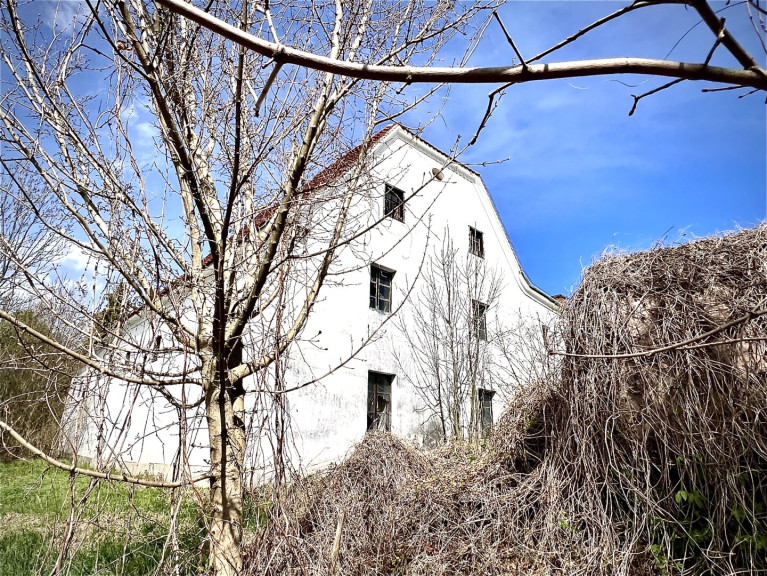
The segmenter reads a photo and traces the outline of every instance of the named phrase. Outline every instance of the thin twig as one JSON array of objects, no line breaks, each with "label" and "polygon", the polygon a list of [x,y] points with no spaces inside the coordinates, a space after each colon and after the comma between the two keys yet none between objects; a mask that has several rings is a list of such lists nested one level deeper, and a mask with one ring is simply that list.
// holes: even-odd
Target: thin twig
[{"label": "thin twig", "polygon": [[528,69],[528,65],[518,49],[511,36],[508,32],[503,22],[497,12],[498,11],[493,11],[493,15],[498,22],[508,42],[511,46],[518,58],[523,69]]},{"label": "thin twig", "polygon": [[332,549],[331,552],[329,573],[334,575],[338,556],[344,522],[345,518],[345,511],[342,510],[340,514],[337,526]]},{"label": "thin twig", "polygon": [[639,95],[632,95],[634,102],[630,111],[628,115],[632,116],[634,113],[640,100],[644,98],[669,88],[683,81],[683,79],[676,79],[672,81],[665,84],[646,93]]},{"label": "thin twig", "polygon": [[48,463],[62,470],[72,473],[110,481],[118,481],[142,486],[162,488],[176,488],[201,482],[209,479],[212,477],[211,473],[196,476],[185,482],[171,482],[155,481],[129,476],[122,472],[100,472],[77,467],[73,464],[67,464],[56,459],[50,456],[24,439],[20,434],[4,421],[0,420],[0,428],[6,431],[20,444],[28,450],[43,459]]},{"label": "thin twig", "polygon": [[513,84],[514,83],[507,83],[492,91],[488,96],[488,104],[484,115],[478,127],[468,145],[471,146],[475,144],[481,132],[485,127],[493,112],[496,106],[496,97]]}]

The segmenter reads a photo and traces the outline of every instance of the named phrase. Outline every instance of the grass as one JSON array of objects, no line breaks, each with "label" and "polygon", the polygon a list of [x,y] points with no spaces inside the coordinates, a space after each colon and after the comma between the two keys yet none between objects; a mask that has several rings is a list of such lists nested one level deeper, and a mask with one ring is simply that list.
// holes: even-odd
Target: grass
[{"label": "grass", "polygon": [[65,560],[69,575],[90,575],[141,576],[157,572],[161,574],[168,563],[178,564],[182,574],[198,574],[205,565],[204,541],[205,529],[197,503],[189,496],[182,497],[175,533],[179,555],[174,560],[166,547],[172,505],[170,492],[162,489],[127,486],[119,483],[98,482],[89,493],[90,479],[81,476],[73,478],[65,472],[50,468],[40,460],[18,461],[0,464],[0,573],[4,576],[23,576],[49,573],[55,564],[65,532],[67,519],[72,509],[81,513],[70,553]]},{"label": "grass", "polygon": [[[12,513],[32,514],[49,518],[58,515],[63,509],[68,512],[71,500],[70,490],[72,479],[68,473],[46,465],[42,460],[17,460],[0,465],[0,515]],[[126,484],[103,482],[91,498],[97,498],[102,511],[106,513],[119,513],[125,511],[127,503],[141,511],[159,513],[166,510],[166,495],[161,489],[145,488],[140,487],[133,490]],[[84,494],[91,480],[84,476],[79,475],[74,478],[75,496],[80,497]]]}]

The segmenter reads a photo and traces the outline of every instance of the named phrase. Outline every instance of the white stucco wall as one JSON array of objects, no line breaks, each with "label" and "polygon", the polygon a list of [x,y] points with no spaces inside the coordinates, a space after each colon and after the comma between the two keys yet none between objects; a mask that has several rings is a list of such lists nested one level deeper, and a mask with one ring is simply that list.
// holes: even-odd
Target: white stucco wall
[{"label": "white stucco wall", "polygon": [[[394,129],[374,150],[373,180],[377,182],[374,193],[356,204],[358,212],[350,218],[360,230],[384,215],[383,199],[386,182],[413,196],[407,201],[404,223],[388,217],[341,251],[334,270],[344,272],[341,285],[326,285],[304,332],[304,336],[313,338],[311,344],[298,342],[291,350],[286,379],[287,387],[300,385],[341,364],[363,340],[383,322],[387,315],[369,308],[370,262],[395,272],[393,283],[393,310],[401,303],[406,291],[416,280],[426,252],[432,254],[448,230],[462,259],[467,256],[470,226],[484,233],[485,266],[495,270],[502,279],[504,289],[498,305],[487,319],[516,323],[520,314],[536,322],[537,316],[550,318],[555,308],[548,298],[530,286],[523,274],[490,198],[477,175],[456,163],[443,168],[448,161],[446,157],[402,129]],[[302,467],[321,466],[344,455],[366,433],[367,415],[368,370],[393,375],[391,428],[394,433],[418,443],[423,440],[425,415],[422,402],[415,390],[398,372],[402,367],[394,359],[393,350],[403,357],[408,355],[408,343],[394,323],[390,322],[381,330],[376,339],[359,352],[352,360],[318,382],[288,395],[293,421],[293,442]],[[503,395],[496,395],[493,408],[496,420],[504,408]],[[435,180],[432,168],[442,169],[443,181]],[[399,314],[408,314],[406,305]]]},{"label": "white stucco wall", "polygon": [[[423,442],[425,415],[421,398],[400,372],[408,363],[409,344],[394,322],[389,322],[350,360],[350,356],[390,316],[369,308],[370,263],[396,272],[393,281],[392,310],[399,308],[416,279],[423,261],[450,234],[461,259],[467,258],[470,226],[484,233],[484,264],[502,279],[504,291],[487,320],[514,324],[521,315],[534,321],[554,315],[555,304],[526,281],[494,206],[478,175],[458,164],[397,126],[376,144],[368,156],[371,168],[349,214],[344,237],[355,237],[339,249],[319,299],[298,341],[293,344],[280,362],[284,386],[290,389],[319,378],[317,382],[284,395],[290,418],[285,450],[293,466],[307,471],[339,459],[365,434],[367,421],[368,371],[392,375],[391,432],[417,443]],[[91,460],[98,455],[96,433],[101,434],[101,445],[122,452],[119,460],[130,472],[148,472],[169,476],[173,462],[178,460],[179,425],[176,410],[157,393],[91,375],[83,378],[82,396],[74,399],[67,413],[71,424],[87,420],[88,433],[79,435],[75,451]],[[250,465],[257,476],[268,471],[274,440],[260,423],[273,421],[270,405],[252,392],[274,384],[267,374],[247,378],[248,404],[256,433],[251,443]],[[186,422],[189,435],[184,457],[195,470],[207,466],[207,433],[201,407]],[[402,190],[408,198],[404,223],[388,217],[373,227],[384,215],[384,191],[386,182]],[[144,345],[151,337],[148,320],[139,316],[130,321],[124,340]],[[314,259],[296,262],[293,290],[298,295],[307,288],[300,269],[312,268]],[[150,367],[182,370],[184,358],[168,356],[149,361]],[[312,217],[313,233],[322,236],[325,223],[321,207]],[[191,385],[182,389],[187,403],[193,403],[201,392]],[[496,395],[493,408],[495,419],[503,412],[503,395]],[[416,285],[410,300],[399,313],[403,316],[415,301]],[[170,387],[175,398],[182,398],[181,385]],[[435,179],[433,169],[441,170],[443,180]],[[253,326],[251,337],[258,340],[258,326]],[[312,253],[311,234],[305,252]]]}]

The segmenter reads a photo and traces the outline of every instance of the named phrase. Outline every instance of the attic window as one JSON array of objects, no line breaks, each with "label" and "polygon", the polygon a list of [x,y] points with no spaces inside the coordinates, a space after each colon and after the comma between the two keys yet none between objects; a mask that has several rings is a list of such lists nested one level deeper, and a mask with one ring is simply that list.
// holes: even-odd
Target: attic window
[{"label": "attic window", "polygon": [[152,352],[152,361],[156,361],[158,358],[159,351],[162,343],[162,337],[161,335],[157,335],[154,340]]},{"label": "attic window", "polygon": [[305,244],[308,238],[310,231],[308,227],[301,225],[296,225],[294,235],[295,243],[300,244]]},{"label": "attic window", "polygon": [[484,251],[483,232],[480,231],[472,227],[469,227],[469,252],[474,255],[479,257],[484,258]]},{"label": "attic window", "polygon": [[385,185],[384,208],[385,216],[390,217],[399,221],[404,222],[404,192],[396,187],[387,184]]}]

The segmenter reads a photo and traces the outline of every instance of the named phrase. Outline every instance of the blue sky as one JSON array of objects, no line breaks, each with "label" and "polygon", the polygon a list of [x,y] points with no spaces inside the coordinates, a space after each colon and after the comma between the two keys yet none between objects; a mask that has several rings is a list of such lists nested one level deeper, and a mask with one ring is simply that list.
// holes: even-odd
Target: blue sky
[{"label": "blue sky", "polygon": [[[745,90],[701,94],[715,85],[688,81],[642,100],[632,118],[627,115],[633,103],[632,97],[666,83],[665,79],[634,76],[615,76],[544,82],[510,87],[480,140],[460,158],[468,164],[511,158],[498,166],[475,167],[482,175],[525,270],[534,283],[551,294],[568,293],[576,286],[583,268],[610,247],[634,251],[648,248],[664,236],[666,245],[731,229],[756,225],[767,217],[765,126],[765,101],[763,93],[738,98]],[[712,33],[701,25],[695,27],[695,13],[681,6],[651,7],[629,15],[545,61],[625,56],[663,58],[674,48],[669,58],[687,61],[703,61],[713,42]],[[505,24],[525,58],[578,30],[581,26],[622,6],[616,2],[536,2],[510,2],[501,13]],[[449,149],[460,134],[465,143],[472,136],[485,111],[489,86],[453,87],[441,115],[424,133],[424,137],[442,149]],[[510,61],[513,53],[495,24],[491,24],[470,65],[499,65]],[[764,62],[764,54],[741,3],[721,13],[756,58]],[[711,64],[734,65],[734,60],[720,47]]]},{"label": "blue sky", "polygon": [[[478,142],[460,158],[481,172],[526,273],[534,283],[551,294],[572,292],[584,268],[606,249],[642,250],[664,237],[667,244],[736,228],[753,226],[767,218],[765,102],[763,93],[740,98],[744,91],[700,93],[709,84],[686,82],[643,100],[631,118],[632,95],[663,85],[666,79],[632,76],[617,76],[543,82],[510,87]],[[586,36],[546,61],[586,58],[634,56],[702,62],[714,41],[710,30],[699,24],[694,12],[680,5],[645,8]],[[607,1],[537,1],[509,1],[501,11],[505,25],[527,58],[626,3]],[[449,150],[460,136],[464,144],[472,137],[483,115],[492,86],[453,86],[437,118],[422,135],[440,149]],[[491,24],[469,65],[510,64],[513,54],[496,23]],[[730,28],[762,63],[765,54],[740,2],[722,11]],[[152,141],[151,115],[137,101],[132,125],[147,143]],[[437,100],[404,119],[406,124],[417,124],[444,103]],[[464,39],[460,37],[437,65],[450,65]],[[711,64],[736,65],[723,48],[719,48]],[[59,6],[61,22],[73,19],[74,2]],[[55,2],[31,4],[30,11],[52,11]],[[504,163],[482,167],[475,164],[507,159]]]}]

